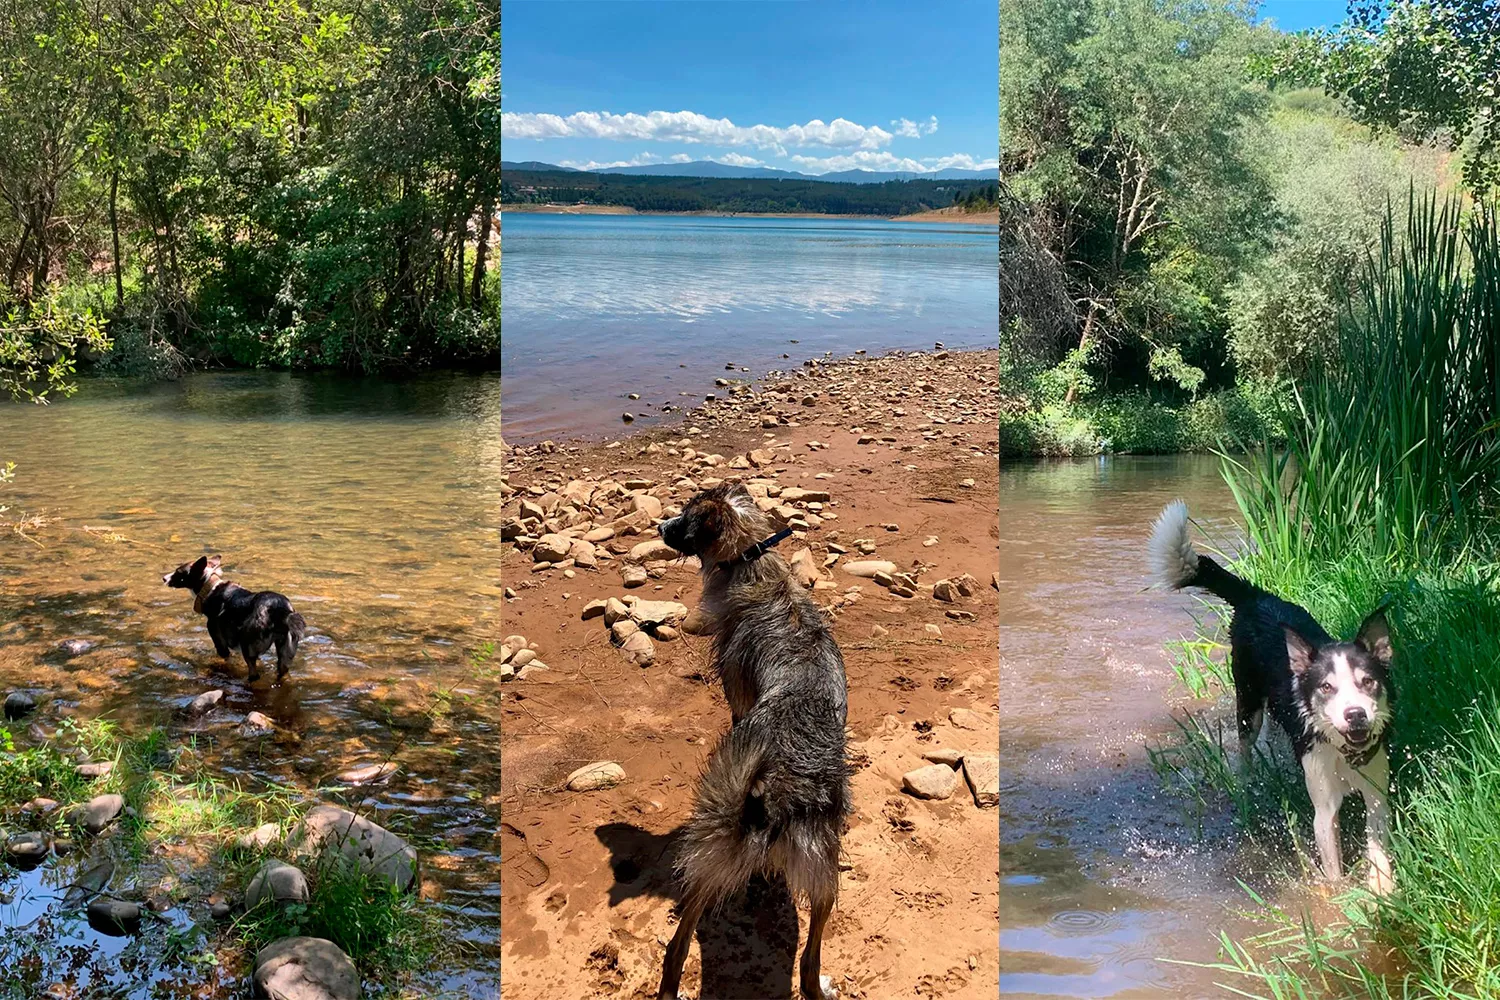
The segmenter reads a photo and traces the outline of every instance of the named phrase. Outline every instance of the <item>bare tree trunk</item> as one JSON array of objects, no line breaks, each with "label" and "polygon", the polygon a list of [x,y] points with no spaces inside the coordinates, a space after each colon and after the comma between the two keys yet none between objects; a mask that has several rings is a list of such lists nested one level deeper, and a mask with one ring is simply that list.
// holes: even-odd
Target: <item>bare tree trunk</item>
[{"label": "bare tree trunk", "polygon": [[122,268],[117,207],[117,195],[119,175],[118,166],[112,166],[109,199],[109,212],[111,228],[113,271],[116,295],[115,306],[117,314],[123,311],[123,289]]},{"label": "bare tree trunk", "polygon": [[7,287],[14,292],[19,293],[18,285],[22,268],[30,242],[31,230],[29,223],[23,225],[22,235],[18,243],[9,268],[7,283]]},{"label": "bare tree trunk", "polygon": [[[1088,312],[1078,347],[1078,351],[1084,351],[1087,347],[1096,319],[1098,308],[1098,302],[1091,300]],[[1069,406],[1076,400],[1078,388],[1075,381],[1069,387],[1065,396],[1064,403]]]},{"label": "bare tree trunk", "polygon": [[481,220],[471,287],[470,301],[476,308],[482,304],[486,277],[488,249],[492,225],[494,206],[493,201],[486,201],[481,207]]}]

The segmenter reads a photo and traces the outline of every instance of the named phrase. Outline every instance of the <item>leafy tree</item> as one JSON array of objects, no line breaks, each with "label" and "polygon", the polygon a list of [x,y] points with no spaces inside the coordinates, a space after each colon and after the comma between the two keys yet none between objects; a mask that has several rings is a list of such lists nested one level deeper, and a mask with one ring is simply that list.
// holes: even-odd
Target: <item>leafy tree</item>
[{"label": "leafy tree", "polygon": [[1500,4],[1485,0],[1351,0],[1348,19],[1337,28],[1311,31],[1289,38],[1276,53],[1258,63],[1264,73],[1294,82],[1314,84],[1342,99],[1358,122],[1394,132],[1406,141],[1446,143],[1463,151],[1465,182],[1477,192],[1500,184]]},{"label": "leafy tree", "polygon": [[1001,172],[1030,215],[1030,227],[1063,269],[1077,316],[1073,343],[1052,343],[1048,349],[1054,360],[1070,349],[1098,363],[1120,362],[1139,375],[1156,375],[1190,389],[1204,381],[1201,366],[1223,352],[1223,291],[1235,270],[1262,242],[1271,218],[1266,175],[1255,155],[1258,129],[1267,103],[1265,88],[1247,76],[1246,59],[1266,42],[1249,23],[1250,6],[1230,0],[1001,0]]}]

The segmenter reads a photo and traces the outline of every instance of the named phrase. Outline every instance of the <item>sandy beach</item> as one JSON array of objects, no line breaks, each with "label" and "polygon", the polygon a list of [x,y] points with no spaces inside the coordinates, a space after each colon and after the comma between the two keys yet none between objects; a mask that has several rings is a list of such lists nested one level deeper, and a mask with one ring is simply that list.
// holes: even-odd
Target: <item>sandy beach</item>
[{"label": "sandy beach", "polygon": [[[689,561],[668,559],[654,527],[699,489],[731,476],[745,479],[771,517],[796,532],[779,548],[827,611],[846,662],[855,809],[844,838],[840,897],[823,951],[823,969],[844,998],[993,997],[998,988],[997,703],[997,354],[938,351],[804,366],[754,383],[726,384],[680,424],[597,444],[542,444],[508,450],[505,468],[502,543],[502,823],[505,999],[654,997],[665,943],[675,928],[670,840],[689,813],[699,770],[730,717],[710,670],[709,640],[691,632],[699,581]],[[702,922],[683,985],[694,997],[790,997],[806,912],[794,910],[779,883],[755,883]],[[903,776],[935,761],[953,769],[946,798],[921,798],[903,789]],[[619,768],[594,791],[575,771],[604,762]],[[895,564],[877,579],[851,574],[846,565],[875,559]]]}]

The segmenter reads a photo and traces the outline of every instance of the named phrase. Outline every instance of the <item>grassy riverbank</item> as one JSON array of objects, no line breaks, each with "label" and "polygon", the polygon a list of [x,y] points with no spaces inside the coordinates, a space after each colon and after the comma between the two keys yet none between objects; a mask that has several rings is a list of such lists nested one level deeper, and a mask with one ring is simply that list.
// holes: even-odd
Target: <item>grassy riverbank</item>
[{"label": "grassy riverbank", "polygon": [[[1279,420],[1285,448],[1268,447],[1256,461],[1224,460],[1250,543],[1235,571],[1307,608],[1335,634],[1347,636],[1373,607],[1388,603],[1396,653],[1391,751],[1396,813],[1393,847],[1397,892],[1380,900],[1354,888],[1337,897],[1342,917],[1320,920],[1290,908],[1267,908],[1268,931],[1262,937],[1224,942],[1223,981],[1246,997],[1483,998],[1500,996],[1500,782],[1493,764],[1500,756],[1500,550],[1494,516],[1500,492],[1500,228],[1493,208],[1476,208],[1464,219],[1456,205],[1418,201],[1384,228],[1380,249],[1359,279],[1359,294],[1340,324],[1339,362],[1311,375]],[[1247,781],[1225,751],[1220,709],[1184,719],[1181,741],[1155,752],[1160,770],[1202,810],[1228,802],[1242,828],[1284,858],[1291,877],[1305,877],[1310,808],[1294,765],[1281,754],[1258,758]],[[1195,693],[1226,696],[1230,684],[1220,663],[1223,617],[1211,615],[1203,633],[1180,647],[1179,672]],[[1360,809],[1346,802],[1343,825],[1348,856],[1359,850]]]}]

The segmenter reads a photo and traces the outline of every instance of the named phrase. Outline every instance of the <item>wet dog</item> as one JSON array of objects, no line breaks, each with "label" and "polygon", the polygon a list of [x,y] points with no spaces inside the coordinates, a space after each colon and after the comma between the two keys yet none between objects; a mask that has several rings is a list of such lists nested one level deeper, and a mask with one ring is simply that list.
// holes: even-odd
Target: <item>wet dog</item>
[{"label": "wet dog", "polygon": [[260,677],[258,663],[260,656],[274,645],[277,659],[277,685],[282,682],[305,634],[306,624],[284,595],[271,591],[251,592],[221,577],[221,556],[215,555],[184,564],[162,578],[168,587],[191,590],[195,593],[194,610],[206,617],[208,631],[219,656],[228,658],[234,649],[239,650],[248,668],[248,683],[254,684]]},{"label": "wet dog", "polygon": [[677,867],[685,889],[680,923],[666,952],[658,1000],[675,1000],[691,941],[702,914],[744,886],[755,872],[782,872],[791,893],[808,897],[812,916],[799,970],[801,995],[808,1000],[826,1000],[819,978],[822,935],[837,894],[839,841],[851,800],[845,742],[847,691],[843,661],[822,610],[792,576],[786,562],[769,550],[791,531],[771,535],[771,525],[742,484],[726,483],[695,496],[679,515],[662,523],[660,536],[677,551],[700,558],[702,566],[701,631],[712,635],[714,662],[732,713],[732,726],[709,757],[693,813],[678,844]]},{"label": "wet dog", "polygon": [[1214,594],[1231,604],[1230,654],[1242,764],[1247,766],[1267,712],[1290,736],[1314,809],[1314,831],[1323,871],[1332,880],[1342,875],[1337,811],[1347,794],[1360,793],[1365,802],[1369,888],[1383,894],[1394,886],[1388,850],[1390,777],[1387,741],[1393,694],[1389,678],[1392,650],[1387,624],[1380,610],[1370,614],[1350,643],[1334,640],[1307,611],[1245,581],[1194,550],[1189,538],[1187,508],[1180,500],[1167,506],[1156,522],[1149,548],[1157,580],[1173,589],[1198,588]]}]

